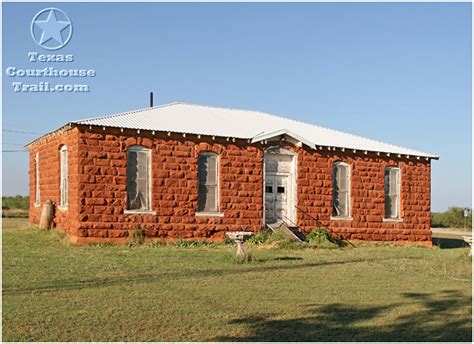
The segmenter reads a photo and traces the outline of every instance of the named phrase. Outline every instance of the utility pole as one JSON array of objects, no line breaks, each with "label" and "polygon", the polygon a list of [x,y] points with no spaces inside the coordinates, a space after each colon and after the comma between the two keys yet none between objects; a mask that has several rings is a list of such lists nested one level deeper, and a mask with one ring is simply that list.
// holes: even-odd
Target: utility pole
[{"label": "utility pole", "polygon": [[466,230],[467,223],[467,219],[469,211],[469,210],[470,209],[466,208],[464,210],[464,230]]}]

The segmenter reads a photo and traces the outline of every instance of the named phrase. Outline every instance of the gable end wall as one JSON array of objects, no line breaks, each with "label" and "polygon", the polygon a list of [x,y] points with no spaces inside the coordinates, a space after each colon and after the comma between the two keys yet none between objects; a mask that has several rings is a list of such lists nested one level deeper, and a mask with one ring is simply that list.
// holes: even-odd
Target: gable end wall
[{"label": "gable end wall", "polygon": [[[74,128],[67,131],[47,136],[32,144],[29,148],[29,182],[30,198],[29,219],[30,223],[38,225],[42,206],[48,200],[52,200],[55,205],[55,211],[53,225],[73,235],[77,234],[79,205],[78,190],[78,129]],[[68,205],[67,210],[61,210],[57,207],[60,203],[60,163],[59,150],[63,144],[67,145],[68,155]],[[39,155],[40,198],[40,207],[35,206],[36,190],[35,159],[37,151]]]}]

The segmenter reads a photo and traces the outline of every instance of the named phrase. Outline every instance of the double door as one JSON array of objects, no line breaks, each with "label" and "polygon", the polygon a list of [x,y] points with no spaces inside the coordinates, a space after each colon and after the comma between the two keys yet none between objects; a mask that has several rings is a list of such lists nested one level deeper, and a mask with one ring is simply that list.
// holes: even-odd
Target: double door
[{"label": "double door", "polygon": [[290,219],[289,198],[289,176],[285,175],[267,174],[265,180],[265,215],[266,223],[270,224]]}]

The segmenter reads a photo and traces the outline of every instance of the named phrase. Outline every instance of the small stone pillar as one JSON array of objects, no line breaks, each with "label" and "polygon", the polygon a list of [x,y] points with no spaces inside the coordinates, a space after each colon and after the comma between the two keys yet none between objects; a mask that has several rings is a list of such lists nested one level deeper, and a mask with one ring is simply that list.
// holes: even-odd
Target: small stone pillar
[{"label": "small stone pillar", "polygon": [[48,199],[43,205],[41,212],[39,224],[39,228],[42,229],[49,229],[51,228],[54,212],[54,205],[52,201]]}]

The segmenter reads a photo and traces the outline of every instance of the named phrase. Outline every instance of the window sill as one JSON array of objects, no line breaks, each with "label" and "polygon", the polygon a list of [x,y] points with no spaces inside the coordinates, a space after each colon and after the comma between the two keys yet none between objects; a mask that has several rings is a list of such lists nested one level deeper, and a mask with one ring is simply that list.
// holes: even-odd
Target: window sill
[{"label": "window sill", "polygon": [[200,217],[224,217],[224,214],[219,212],[197,212],[196,211],[195,216]]},{"label": "window sill", "polygon": [[156,211],[146,210],[124,210],[124,215],[141,215],[139,214],[148,215],[156,215]]},{"label": "window sill", "polygon": [[35,208],[39,208],[40,206],[40,204],[36,204],[35,202],[34,206]]},{"label": "window sill", "polygon": [[68,210],[68,206],[66,205],[64,206],[58,206],[58,210],[63,211],[67,211]]},{"label": "window sill", "polygon": [[383,218],[383,222],[393,222],[398,223],[403,222],[403,219],[401,218]]},{"label": "window sill", "polygon": [[330,220],[339,221],[351,221],[354,219],[351,217],[342,217],[336,216],[332,216],[331,215]]}]

